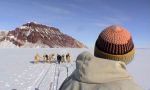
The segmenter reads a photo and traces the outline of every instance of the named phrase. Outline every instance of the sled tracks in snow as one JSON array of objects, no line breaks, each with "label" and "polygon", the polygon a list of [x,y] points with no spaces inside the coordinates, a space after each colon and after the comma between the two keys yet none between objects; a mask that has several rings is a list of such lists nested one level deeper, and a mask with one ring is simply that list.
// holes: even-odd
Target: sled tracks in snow
[{"label": "sled tracks in snow", "polygon": [[59,83],[60,79],[59,81],[61,70],[63,68],[67,69],[66,70],[66,72],[67,76],[63,78],[67,78],[69,73],[69,69],[67,68],[71,68],[75,69],[75,68],[74,64],[71,64],[70,62],[69,66],[66,65],[56,64],[54,72],[54,76],[53,80],[50,84],[50,86],[49,90],[59,90],[60,81]]},{"label": "sled tracks in snow", "polygon": [[29,90],[56,90],[54,89],[50,89],[50,83],[54,83],[52,79],[55,78],[56,75],[55,75],[57,72],[56,68],[57,70],[58,66],[58,65],[54,63],[53,64],[49,64],[45,65],[42,66],[43,69],[42,69],[37,77],[30,87],[31,88],[26,89]]},{"label": "sled tracks in snow", "polygon": [[69,73],[69,69],[72,68],[74,69],[75,67],[74,65],[70,63],[69,65],[65,64],[67,65],[56,64],[58,63],[51,63],[53,64],[48,64],[42,67],[44,68],[41,70],[41,72],[36,79],[29,90],[58,90],[59,88],[60,82],[59,82],[61,70],[62,68],[66,68],[66,77],[68,77],[71,71],[71,69]]},{"label": "sled tracks in snow", "polygon": [[42,76],[41,78],[40,76],[40,79],[36,87],[35,86],[35,90],[39,90],[40,86],[45,78],[50,69],[50,65],[47,70],[46,69]]},{"label": "sled tracks in snow", "polygon": [[43,81],[49,71],[51,66],[50,65],[46,66],[48,65],[43,65],[43,70],[42,68],[41,72],[33,83],[31,87],[32,88],[27,89],[30,90],[41,90],[39,88]]},{"label": "sled tracks in snow", "polygon": [[50,86],[49,90],[58,90],[59,89],[58,86],[59,79],[60,71],[60,65],[58,64],[56,64],[54,72],[54,76],[53,80],[50,84]]}]

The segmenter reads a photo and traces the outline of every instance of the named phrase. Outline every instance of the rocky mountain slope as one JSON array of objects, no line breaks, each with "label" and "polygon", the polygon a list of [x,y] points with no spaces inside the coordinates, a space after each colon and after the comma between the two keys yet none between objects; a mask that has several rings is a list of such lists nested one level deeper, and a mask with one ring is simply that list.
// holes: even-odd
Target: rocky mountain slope
[{"label": "rocky mountain slope", "polygon": [[18,27],[14,30],[10,31],[6,33],[5,32],[1,32],[0,37],[0,47],[4,47],[7,43],[11,45],[6,45],[7,48],[7,46],[9,47],[13,45],[15,45],[17,47],[21,47],[26,48],[24,47],[35,48],[53,48],[63,48],[61,47],[68,48],[85,48],[86,46],[77,40],[68,35],[61,32],[58,28],[52,27],[51,27],[44,25],[33,22],[28,22],[30,23],[23,24],[22,26]]}]

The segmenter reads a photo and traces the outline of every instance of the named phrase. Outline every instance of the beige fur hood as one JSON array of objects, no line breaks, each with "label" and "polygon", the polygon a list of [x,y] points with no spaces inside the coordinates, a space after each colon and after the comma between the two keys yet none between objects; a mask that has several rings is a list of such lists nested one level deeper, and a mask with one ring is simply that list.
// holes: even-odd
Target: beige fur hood
[{"label": "beige fur hood", "polygon": [[97,58],[93,56],[88,52],[84,52],[77,57],[76,66],[76,70],[74,72],[74,78],[75,78],[80,81],[88,83],[103,83],[119,80],[127,79],[131,79],[130,75],[129,75],[126,70],[125,63],[123,62],[110,60],[100,59],[102,58]]}]

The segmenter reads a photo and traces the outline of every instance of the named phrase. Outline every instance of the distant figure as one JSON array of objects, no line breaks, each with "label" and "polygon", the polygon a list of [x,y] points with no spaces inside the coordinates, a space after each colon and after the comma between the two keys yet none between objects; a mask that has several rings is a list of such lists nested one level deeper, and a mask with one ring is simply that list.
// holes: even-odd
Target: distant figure
[{"label": "distant figure", "polygon": [[62,57],[61,59],[61,55],[57,54],[57,62],[60,64]]},{"label": "distant figure", "polygon": [[131,35],[127,30],[119,26],[114,25],[103,30],[100,34],[95,44],[94,57],[91,53],[87,52],[84,52],[79,55],[76,60],[76,68],[74,72],[64,81],[59,90],[143,90],[133,79],[129,74],[126,69],[126,65],[132,61],[134,56],[135,51],[134,46]]},{"label": "distant figure", "polygon": [[48,55],[46,54],[44,54],[43,57],[44,62],[48,62]]},{"label": "distant figure", "polygon": [[55,54],[53,53],[49,55],[49,62],[52,63],[50,62],[55,61]]},{"label": "distant figure", "polygon": [[46,61],[47,62],[49,62],[49,58],[47,54],[45,55]]},{"label": "distant figure", "polygon": [[38,53],[37,53],[34,58],[35,63],[38,63],[40,61],[40,57]]},{"label": "distant figure", "polygon": [[66,59],[64,54],[60,57],[62,58],[61,62],[64,63],[66,62]]},{"label": "distant figure", "polygon": [[67,54],[66,55],[66,60],[69,64],[71,60],[71,58],[70,53],[69,53]]}]

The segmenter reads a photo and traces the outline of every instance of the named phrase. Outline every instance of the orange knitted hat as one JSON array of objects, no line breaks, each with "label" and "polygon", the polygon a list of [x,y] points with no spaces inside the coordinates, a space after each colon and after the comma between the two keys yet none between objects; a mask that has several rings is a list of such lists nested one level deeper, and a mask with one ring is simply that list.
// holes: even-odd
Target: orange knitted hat
[{"label": "orange knitted hat", "polygon": [[101,32],[95,44],[95,50],[94,55],[97,57],[108,59],[120,61],[124,61],[127,64],[131,61],[134,55],[134,45],[133,43],[131,34],[124,28],[120,26],[115,25],[111,25],[113,26],[108,27]]}]

